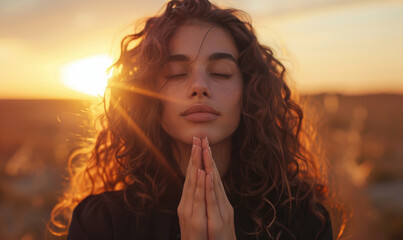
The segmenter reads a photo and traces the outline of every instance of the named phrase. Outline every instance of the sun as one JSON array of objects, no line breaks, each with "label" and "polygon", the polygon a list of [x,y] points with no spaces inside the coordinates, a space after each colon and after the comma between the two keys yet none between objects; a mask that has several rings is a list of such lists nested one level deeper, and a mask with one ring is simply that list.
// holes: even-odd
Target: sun
[{"label": "sun", "polygon": [[72,89],[88,95],[95,96],[103,96],[105,89],[107,85],[107,75],[106,71],[108,67],[112,64],[112,58],[106,55],[96,55],[71,62],[65,65],[62,69],[62,80],[65,85]]}]

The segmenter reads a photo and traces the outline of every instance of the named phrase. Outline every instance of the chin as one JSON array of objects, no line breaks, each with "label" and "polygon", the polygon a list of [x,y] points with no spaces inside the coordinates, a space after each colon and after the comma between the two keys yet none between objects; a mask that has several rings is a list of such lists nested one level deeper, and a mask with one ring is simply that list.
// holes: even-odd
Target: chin
[{"label": "chin", "polygon": [[[178,136],[179,139],[186,144],[192,144],[193,142],[193,136],[202,138],[207,137],[211,145],[218,143],[225,140],[233,134],[228,133],[224,133],[216,130],[210,129],[191,129],[193,130],[182,131],[187,134],[185,134],[181,136]],[[171,137],[175,138],[175,135]]]}]

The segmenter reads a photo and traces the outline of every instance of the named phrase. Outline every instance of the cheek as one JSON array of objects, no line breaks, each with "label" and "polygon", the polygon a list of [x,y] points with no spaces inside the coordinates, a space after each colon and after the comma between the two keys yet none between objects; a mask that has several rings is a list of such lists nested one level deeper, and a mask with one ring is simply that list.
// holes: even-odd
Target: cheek
[{"label": "cheek", "polygon": [[180,111],[180,105],[177,104],[172,102],[164,102],[162,105],[162,115],[161,124],[164,131],[170,136],[175,139],[181,139],[183,134],[183,124],[181,124],[181,120],[179,115]]},{"label": "cheek", "polygon": [[163,103],[162,106],[162,121],[161,121],[163,129],[166,131],[170,129],[172,126],[174,115],[173,117],[173,112],[174,108],[172,104],[168,103]]},{"label": "cheek", "polygon": [[234,130],[238,127],[241,114],[241,102],[243,91],[242,80],[235,83],[237,84],[232,84],[220,89],[220,100],[222,109],[225,111],[225,122],[226,126],[222,126],[233,130]]},{"label": "cheek", "polygon": [[232,97],[232,101],[231,103],[233,106],[233,116],[236,120],[237,118],[236,124],[236,128],[238,127],[241,115],[242,110],[241,108],[242,102],[241,104],[243,93],[243,81],[240,81],[239,85],[234,90]]},{"label": "cheek", "polygon": [[240,80],[239,80],[235,83],[237,84],[232,84],[228,86],[225,88],[221,89],[221,93],[222,101],[228,110],[234,114],[240,114],[241,110],[241,101],[243,93],[243,87],[242,83],[244,83]]},{"label": "cheek", "polygon": [[229,101],[227,105],[228,107],[228,114],[227,114],[230,119],[229,120],[232,124],[230,125],[235,126],[236,129],[238,126],[241,114],[241,100],[242,92],[237,92],[232,95],[233,98]]},{"label": "cheek", "polygon": [[[161,123],[163,128],[167,133],[172,126],[173,119],[174,117],[174,113],[176,109],[175,105],[173,102],[164,100],[166,101],[162,101],[162,116]],[[175,90],[171,87],[168,85],[164,85],[163,89],[159,92],[159,93],[168,99],[174,98],[175,94]]]}]

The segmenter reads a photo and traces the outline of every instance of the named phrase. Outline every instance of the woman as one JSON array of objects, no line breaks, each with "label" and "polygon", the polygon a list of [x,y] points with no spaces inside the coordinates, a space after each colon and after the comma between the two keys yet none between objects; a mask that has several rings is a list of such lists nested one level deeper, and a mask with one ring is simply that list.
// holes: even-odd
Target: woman
[{"label": "woman", "polygon": [[62,228],[67,226],[56,220],[63,216],[68,220],[68,239],[332,239],[332,229],[328,213],[322,204],[328,197],[318,163],[311,153],[310,145],[302,124],[303,113],[299,106],[291,97],[291,92],[285,81],[285,68],[273,55],[272,51],[258,42],[253,29],[244,13],[238,10],[219,8],[206,0],[171,0],[162,14],[148,19],[141,30],[123,39],[120,59],[113,65],[113,76],[109,82],[109,95],[105,101],[105,112],[101,119],[102,126],[88,160],[85,156],[75,155],[71,174],[70,187],[52,213],[52,221],[55,226]]}]

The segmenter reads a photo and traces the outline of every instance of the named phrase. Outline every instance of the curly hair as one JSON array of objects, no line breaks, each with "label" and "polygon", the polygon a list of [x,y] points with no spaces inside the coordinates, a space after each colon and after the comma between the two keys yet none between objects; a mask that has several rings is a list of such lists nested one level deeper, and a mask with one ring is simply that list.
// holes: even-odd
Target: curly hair
[{"label": "curly hair", "polygon": [[[293,211],[303,204],[325,225],[325,215],[317,208],[317,203],[327,200],[328,194],[323,165],[314,154],[313,144],[315,136],[313,129],[304,127],[302,111],[286,82],[286,69],[275,57],[271,49],[259,43],[247,14],[237,9],[220,8],[206,0],[172,0],[166,4],[165,11],[146,20],[139,31],[125,37],[121,42],[121,51],[119,59],[111,66],[112,76],[108,82],[108,94],[104,98],[104,113],[98,118],[101,128],[91,148],[91,152],[79,151],[70,157],[69,166],[70,179],[68,188],[59,202],[54,208],[51,215],[52,233],[65,235],[71,219],[72,211],[79,202],[87,196],[107,191],[123,190],[126,205],[139,214],[145,214],[158,205],[160,196],[165,192],[167,177],[179,184],[183,183],[178,165],[172,156],[170,138],[161,127],[161,102],[165,97],[156,93],[156,79],[168,56],[168,42],[178,26],[192,19],[221,27],[230,33],[239,52],[239,67],[244,80],[241,120],[239,126],[233,135],[230,166],[223,180],[227,193],[238,199],[234,204],[245,204],[256,226],[254,234],[259,234],[264,231],[273,238],[282,234],[292,234],[286,225]],[[286,221],[281,221],[280,212],[286,217]]]}]

